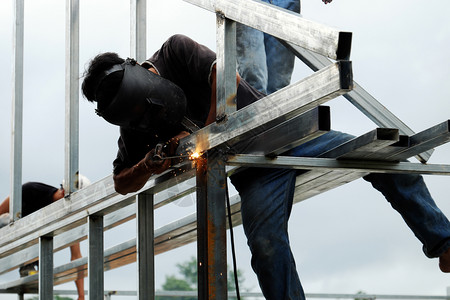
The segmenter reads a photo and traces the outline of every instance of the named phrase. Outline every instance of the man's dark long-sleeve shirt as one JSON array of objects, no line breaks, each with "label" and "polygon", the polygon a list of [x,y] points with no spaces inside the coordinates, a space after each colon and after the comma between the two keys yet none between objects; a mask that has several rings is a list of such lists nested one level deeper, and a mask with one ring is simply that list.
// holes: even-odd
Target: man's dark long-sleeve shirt
[{"label": "man's dark long-sleeve shirt", "polygon": [[[180,87],[184,91],[187,101],[187,113],[186,117],[193,121],[200,127],[204,126],[210,109],[211,97],[211,72],[216,59],[216,54],[206,46],[202,45],[183,35],[174,35],[168,39],[156,53],[141,65],[146,68],[154,67],[160,76],[171,81]],[[123,128],[120,128],[120,136],[118,142],[119,150],[116,158],[113,163],[114,169],[114,174],[120,173],[123,169],[131,167],[140,161],[157,143],[172,137],[158,137],[154,135]],[[255,90],[242,79],[237,91],[237,108],[239,109],[263,97],[264,95]]]}]

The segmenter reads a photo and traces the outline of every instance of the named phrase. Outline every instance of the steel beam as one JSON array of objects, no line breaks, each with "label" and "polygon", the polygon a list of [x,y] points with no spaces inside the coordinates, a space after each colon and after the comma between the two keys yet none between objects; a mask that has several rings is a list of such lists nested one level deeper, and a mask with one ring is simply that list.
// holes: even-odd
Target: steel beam
[{"label": "steel beam", "polygon": [[337,147],[319,155],[319,157],[328,158],[364,158],[372,153],[382,149],[399,141],[399,136],[398,129],[378,128],[367,133],[353,139]]},{"label": "steel beam", "polygon": [[399,160],[408,158],[415,155],[423,151],[429,151],[426,149],[431,149],[446,143],[450,140],[450,119],[444,122],[411,136],[409,140],[409,146],[402,151],[396,154],[389,157],[390,160]]},{"label": "steel beam", "polygon": [[399,137],[399,141],[393,144],[381,149],[378,149],[378,151],[371,153],[367,153],[367,154],[364,158],[369,160],[388,161],[395,161],[395,159],[391,159],[398,154],[403,152],[409,147],[410,143],[410,139],[408,136],[400,135]]},{"label": "steel beam", "polygon": [[130,49],[131,57],[135,58],[138,62],[142,62],[146,60],[146,37],[147,15],[147,0],[130,0]]},{"label": "steel beam", "polygon": [[230,156],[227,160],[227,164],[239,166],[250,167],[278,168],[308,170],[341,170],[368,173],[387,173],[402,174],[406,173],[413,174],[442,175],[450,175],[450,165],[434,164],[427,164],[404,162],[386,162],[363,160],[342,160],[330,158],[293,157],[285,156],[278,156],[274,158],[269,158],[262,155],[239,154]]},{"label": "steel beam", "polygon": [[[354,83],[354,87],[352,91],[344,95],[342,95],[378,126],[390,128],[398,128],[403,135],[413,135],[414,131],[411,129],[384,106],[355,81]],[[279,40],[288,48],[301,60],[314,71],[317,71],[333,63],[329,59],[322,55],[300,47],[291,43]],[[424,162],[428,161],[433,151],[434,150],[429,150],[416,156],[419,161]]]},{"label": "steel beam", "polygon": [[153,194],[146,192],[138,194],[136,201],[137,201],[137,210],[136,214],[137,218],[137,236],[136,240],[137,256],[138,284],[137,290],[138,292],[138,299],[141,300],[154,299],[155,295],[155,281],[154,274],[155,270],[154,263],[154,221]]},{"label": "steel beam", "polygon": [[79,162],[78,163],[79,153],[79,9],[79,0],[66,0],[66,55],[65,98],[65,164],[64,187],[66,195],[71,193],[76,190],[75,184],[78,180]]},{"label": "steel beam", "polygon": [[88,267],[89,289],[89,299],[102,299],[104,291],[104,269],[103,271],[104,263],[104,256],[103,227],[103,216],[92,215],[88,217],[89,233],[89,240]]},{"label": "steel beam", "polygon": [[39,258],[39,299],[53,299],[53,237],[42,236],[39,240],[40,249]]},{"label": "steel beam", "polygon": [[217,92],[216,99],[217,97],[216,121],[219,122],[225,121],[228,115],[236,111],[236,31],[236,23],[233,21],[226,18],[219,12],[216,15],[217,22],[216,39],[217,48],[216,78]]},{"label": "steel beam", "polygon": [[11,143],[11,164],[10,205],[10,221],[12,222],[21,218],[22,204],[22,158],[23,112],[23,71],[24,67],[23,63],[24,57],[24,0],[15,0],[14,5],[13,47],[13,75],[12,104],[12,120]]},{"label": "steel beam", "polygon": [[230,146],[232,152],[246,154],[262,154],[270,157],[278,155],[317,137],[329,131],[331,125],[330,112],[330,108],[326,106],[319,106],[311,110],[296,117],[286,121],[275,127],[235,145]]},{"label": "steel beam", "polygon": [[321,24],[310,21],[303,18],[298,14],[258,0],[183,0],[215,13],[219,13],[230,19],[254,28],[279,38],[293,43],[297,45],[326,56],[332,59],[344,60],[348,60],[350,56],[352,33],[339,31]]},{"label": "steel beam", "polygon": [[196,163],[197,173],[197,236],[198,240],[197,244],[198,282],[198,297],[200,300],[213,299],[227,299],[227,270],[226,239],[225,205],[226,193],[226,178],[225,165],[220,154],[216,150],[206,152]]},{"label": "steel beam", "polygon": [[176,153],[182,154],[193,152],[202,152],[220,146],[231,145],[259,134],[289,119],[299,115],[330,100],[351,90],[352,86],[352,79],[351,62],[346,61],[338,62],[334,65],[323,69],[304,79],[288,87],[282,89],[251,104],[229,115],[226,123],[214,123],[199,130],[194,134],[182,139]]}]

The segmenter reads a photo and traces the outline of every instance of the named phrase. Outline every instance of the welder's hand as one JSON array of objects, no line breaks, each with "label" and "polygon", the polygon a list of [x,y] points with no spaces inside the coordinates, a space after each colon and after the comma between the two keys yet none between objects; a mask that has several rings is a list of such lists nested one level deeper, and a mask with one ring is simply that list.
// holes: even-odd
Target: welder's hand
[{"label": "welder's hand", "polygon": [[175,152],[179,144],[180,139],[181,139],[184,137],[189,135],[189,132],[185,131],[181,131],[180,133],[170,139],[167,143],[167,147],[164,148],[168,149],[166,151],[169,157],[175,155]]},{"label": "welder's hand", "polygon": [[331,0],[323,0],[321,1],[325,4],[331,3],[333,1]]},{"label": "welder's hand", "polygon": [[167,155],[165,153],[155,148],[156,149],[153,149],[147,153],[144,159],[144,165],[147,170],[148,171],[153,174],[159,174],[163,172],[169,168],[170,166],[170,160],[166,159],[159,159],[158,156],[159,156],[163,158]]},{"label": "welder's hand", "polygon": [[[179,145],[179,141],[184,137],[189,135],[189,132],[185,131],[181,131],[180,133],[170,139],[166,144],[165,151],[167,154],[167,156],[174,156],[176,155],[176,151]],[[179,159],[175,158],[171,160],[171,164],[174,165],[182,161],[182,160],[180,157]]]}]

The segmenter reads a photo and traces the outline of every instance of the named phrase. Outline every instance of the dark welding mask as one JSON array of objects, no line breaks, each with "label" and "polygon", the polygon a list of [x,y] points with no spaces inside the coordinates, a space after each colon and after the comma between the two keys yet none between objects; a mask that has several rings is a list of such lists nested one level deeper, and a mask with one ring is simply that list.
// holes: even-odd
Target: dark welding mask
[{"label": "dark welding mask", "polygon": [[167,131],[179,126],[186,112],[186,98],[184,92],[176,85],[170,81],[159,76],[142,67],[132,59],[128,59],[122,64],[118,64],[104,72],[104,76],[100,79],[97,87],[96,96],[101,93],[102,87],[102,83],[107,81],[109,76],[114,76],[113,74],[117,72],[123,72],[123,76],[117,91],[110,101],[110,99],[97,101],[97,106],[96,113],[110,123],[126,128],[147,132]]}]

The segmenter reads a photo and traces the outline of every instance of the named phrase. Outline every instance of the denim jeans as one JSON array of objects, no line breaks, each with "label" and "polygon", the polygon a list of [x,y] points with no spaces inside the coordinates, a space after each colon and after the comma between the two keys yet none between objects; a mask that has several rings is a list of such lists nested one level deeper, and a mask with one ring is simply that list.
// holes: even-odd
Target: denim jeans
[{"label": "denim jeans", "polygon": [[[251,265],[257,275],[263,293],[266,299],[306,299],[297,273],[294,259],[290,249],[287,224],[292,208],[296,177],[305,171],[282,169],[251,168],[231,176],[231,181],[239,192],[241,199],[241,208],[244,231],[247,237],[252,256]],[[363,177],[385,196],[394,209],[398,211],[413,232],[423,244],[423,250],[427,257],[438,257],[450,247],[450,223],[433,201],[421,176],[402,174],[373,174]],[[353,138],[353,135],[332,131],[316,139],[290,150],[286,155],[301,157],[315,157]]]},{"label": "denim jeans", "polygon": [[[265,94],[270,94],[290,84],[291,77],[293,70],[295,57],[293,53],[282,45],[276,38],[257,30],[238,23],[236,29],[236,42],[238,71],[241,76],[252,86]],[[299,13],[300,11],[300,0],[263,0],[265,2]]]}]

